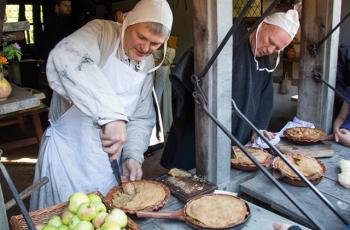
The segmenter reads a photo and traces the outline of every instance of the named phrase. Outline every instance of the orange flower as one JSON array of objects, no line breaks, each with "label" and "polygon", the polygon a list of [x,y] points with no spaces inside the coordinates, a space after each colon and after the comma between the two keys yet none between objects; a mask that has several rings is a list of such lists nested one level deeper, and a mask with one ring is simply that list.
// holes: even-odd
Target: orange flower
[{"label": "orange flower", "polygon": [[0,63],[4,65],[10,64],[9,63],[9,62],[6,57],[2,56],[0,56]]}]

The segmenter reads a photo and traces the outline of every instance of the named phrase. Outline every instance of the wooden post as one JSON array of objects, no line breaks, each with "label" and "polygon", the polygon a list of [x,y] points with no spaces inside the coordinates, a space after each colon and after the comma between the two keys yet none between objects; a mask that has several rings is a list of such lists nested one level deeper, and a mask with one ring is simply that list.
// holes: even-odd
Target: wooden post
[{"label": "wooden post", "polygon": [[318,71],[324,80],[328,81],[331,85],[335,85],[337,61],[337,57],[339,34],[339,29],[332,34],[325,43],[321,45],[319,54],[314,58],[309,52],[308,47],[312,44],[317,42],[322,38],[340,21],[341,9],[341,0],[326,0],[322,1],[314,0],[303,0],[301,27],[302,28],[301,51],[301,61],[299,77],[301,80],[299,90],[299,98],[297,110],[297,118],[315,123],[316,126],[324,129],[329,132],[332,127],[332,120],[334,93],[324,85],[312,79],[312,71]]},{"label": "wooden post", "polygon": [[[212,55],[232,25],[232,1],[222,0],[210,0],[206,1],[193,1],[194,13],[194,35],[195,73],[199,74],[203,69],[208,60]],[[207,116],[197,105],[196,108],[196,164],[197,174],[206,176],[211,181],[222,187],[226,185],[230,180],[230,145],[230,141],[224,134]],[[204,91],[208,98],[208,108],[216,117],[221,122],[231,131],[231,91],[232,85],[231,81],[232,75],[232,40],[230,39],[225,47],[220,54],[217,60],[207,74],[202,80],[202,86]]]}]

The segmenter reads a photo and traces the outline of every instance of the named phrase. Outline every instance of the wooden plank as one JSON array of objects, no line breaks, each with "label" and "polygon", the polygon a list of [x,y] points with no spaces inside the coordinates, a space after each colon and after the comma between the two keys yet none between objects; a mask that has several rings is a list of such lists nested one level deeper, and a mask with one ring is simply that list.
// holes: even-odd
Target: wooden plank
[{"label": "wooden plank", "polygon": [[[240,229],[251,230],[271,230],[274,222],[280,222],[284,223],[297,224],[293,222],[276,214],[248,202],[251,212],[251,217],[245,225]],[[178,220],[152,219],[142,220],[144,219],[136,219],[135,222],[140,225],[141,228],[147,230],[155,229],[158,230],[188,230],[193,229],[187,225],[183,222]],[[177,200],[173,196],[170,201],[161,211],[175,211],[181,209],[184,205]],[[303,226],[299,225],[303,229],[308,229]]]},{"label": "wooden plank", "polygon": [[[245,193],[255,198],[268,204],[275,209],[285,214],[289,217],[305,223],[310,223],[294,206],[263,174],[259,173],[256,177],[241,184],[240,190]],[[342,147],[345,152],[336,152],[336,156],[332,158],[322,159],[326,166],[327,167],[326,176],[316,187],[323,192],[326,197],[340,212],[346,218],[350,221],[350,193],[336,182],[335,178],[339,160],[342,158],[350,159],[348,152],[350,148]],[[282,184],[290,193],[294,195],[297,200],[308,212],[320,222],[325,229],[345,229],[345,226],[325,204],[308,188],[304,187],[297,187],[286,184]],[[342,146],[338,146],[336,149],[340,149]]]},{"label": "wooden plank", "polygon": [[341,13],[341,0],[326,0],[322,1],[314,0],[303,1],[301,27],[302,28],[300,69],[299,78],[301,82],[299,86],[299,97],[297,109],[297,117],[303,120],[313,122],[318,127],[320,127],[329,132],[332,127],[332,118],[334,93],[324,85],[315,81],[312,76],[314,71],[319,72],[322,76],[322,78],[334,86],[336,77],[337,54],[338,46],[339,30],[335,31],[329,39],[321,47],[319,54],[313,57],[309,52],[309,46],[317,42],[322,38],[339,22]]},{"label": "wooden plank", "polygon": [[29,30],[30,29],[30,25],[28,21],[21,21],[17,22],[8,22],[4,23],[3,28],[3,32],[13,32]]},{"label": "wooden plank", "polygon": [[23,89],[14,85],[12,85],[12,91],[11,95],[6,99],[8,100],[2,101],[0,103],[0,115],[2,115],[14,112],[21,110],[29,109],[30,108],[40,106],[40,100],[36,97],[29,93]]},{"label": "wooden plank", "polygon": [[[225,187],[230,181],[230,154],[231,142],[208,117],[197,105],[195,112],[196,122],[196,174],[207,177],[209,181],[213,182],[219,186]],[[194,50],[195,58],[194,62],[195,66],[195,73],[199,74],[222,40],[232,24],[232,1],[221,0],[215,1],[193,1],[194,37]],[[208,110],[226,127],[231,127],[231,101],[232,57],[232,39],[229,41],[208,73],[202,80],[202,87],[208,99]]]},{"label": "wooden plank", "polygon": [[281,140],[276,146],[279,150],[283,152],[294,153],[298,153],[303,155],[317,158],[330,157],[334,156],[335,151],[330,143],[324,142],[316,144],[308,145],[299,145],[289,141],[281,139]]},{"label": "wooden plank", "polygon": [[2,144],[0,144],[0,148],[4,150],[10,150],[14,149],[28,146],[33,145],[39,143],[37,137],[30,137],[32,138],[27,138],[10,142]]}]

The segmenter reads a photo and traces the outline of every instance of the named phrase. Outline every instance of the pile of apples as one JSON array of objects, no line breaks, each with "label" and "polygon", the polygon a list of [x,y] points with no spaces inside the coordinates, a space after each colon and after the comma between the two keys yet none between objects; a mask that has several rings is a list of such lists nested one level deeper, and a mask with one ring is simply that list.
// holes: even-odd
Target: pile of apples
[{"label": "pile of apples", "polygon": [[69,197],[69,201],[68,206],[63,212],[61,216],[56,215],[51,217],[47,225],[42,226],[41,230],[92,230],[96,229],[101,230],[120,230],[125,228],[127,224],[127,215],[121,210],[116,208],[112,210],[108,213],[106,206],[102,202],[101,198],[95,194],[85,194],[80,192],[76,192]]}]

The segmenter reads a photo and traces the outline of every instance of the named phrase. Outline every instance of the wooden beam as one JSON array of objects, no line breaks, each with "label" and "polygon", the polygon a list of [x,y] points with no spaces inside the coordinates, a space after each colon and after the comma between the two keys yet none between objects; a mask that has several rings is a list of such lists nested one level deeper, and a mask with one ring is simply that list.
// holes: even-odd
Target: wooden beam
[{"label": "wooden beam", "polygon": [[[230,145],[230,141],[216,125],[210,121],[206,114],[197,106],[196,109],[196,164],[197,174],[204,175],[211,181],[222,187],[229,183],[230,179],[230,160],[231,154]],[[211,0],[207,1],[193,1],[194,13],[194,35],[195,73],[200,73],[203,69],[208,60],[212,55],[232,25],[232,1],[222,0]],[[216,117],[221,122],[231,131],[231,118],[232,58],[232,40],[229,41],[208,73],[203,79],[202,86],[204,91],[208,98],[208,108]]]},{"label": "wooden beam", "polygon": [[297,115],[300,119],[312,122],[318,127],[325,129],[326,131],[330,131],[332,127],[332,118],[334,93],[324,85],[313,80],[312,75],[313,70],[319,72],[324,80],[328,81],[331,85],[335,85],[336,75],[337,57],[339,34],[339,30],[335,31],[331,37],[321,47],[319,54],[314,58],[308,51],[308,47],[322,38],[340,21],[341,9],[341,0],[326,0],[322,1],[312,0],[303,0],[301,28],[302,28],[301,51],[301,61],[299,77],[301,81],[299,89],[299,98],[297,110]]}]

